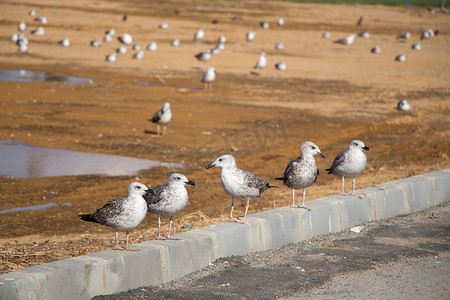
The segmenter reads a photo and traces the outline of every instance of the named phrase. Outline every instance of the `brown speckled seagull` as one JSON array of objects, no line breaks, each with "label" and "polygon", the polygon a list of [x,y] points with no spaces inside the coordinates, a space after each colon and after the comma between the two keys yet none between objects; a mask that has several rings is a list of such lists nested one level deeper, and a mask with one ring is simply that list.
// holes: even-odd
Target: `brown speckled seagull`
[{"label": "brown speckled seagull", "polygon": [[213,167],[218,167],[222,168],[221,175],[221,182],[224,190],[232,199],[232,205],[229,219],[231,223],[235,220],[233,219],[234,199],[244,199],[247,203],[245,211],[244,219],[234,222],[245,224],[250,200],[259,196],[266,190],[272,188],[267,181],[263,180],[252,173],[237,168],[235,160],[232,155],[223,155],[204,168],[209,169]]},{"label": "brown speckled seagull", "polygon": [[[306,188],[312,185],[316,181],[319,174],[319,170],[316,165],[314,155],[319,155],[326,159],[326,156],[319,148],[316,144],[308,141],[302,144],[301,149],[300,147],[301,156],[289,162],[284,172],[284,176],[280,178],[275,178],[278,180],[283,180],[284,184],[292,189],[292,203],[291,207],[310,209],[304,205],[306,192]],[[301,205],[295,204],[295,189],[303,189],[303,201]]]},{"label": "brown speckled seagull", "polygon": [[129,248],[129,231],[137,227],[141,223],[145,216],[147,211],[147,205],[142,195],[148,191],[146,186],[138,182],[134,182],[129,185],[127,197],[114,199],[107,202],[103,207],[98,209],[92,214],[83,214],[78,216],[83,220],[98,223],[111,227],[115,230],[115,250],[124,250],[118,246],[118,231],[126,231],[126,246],[125,250],[139,251],[138,249]]}]

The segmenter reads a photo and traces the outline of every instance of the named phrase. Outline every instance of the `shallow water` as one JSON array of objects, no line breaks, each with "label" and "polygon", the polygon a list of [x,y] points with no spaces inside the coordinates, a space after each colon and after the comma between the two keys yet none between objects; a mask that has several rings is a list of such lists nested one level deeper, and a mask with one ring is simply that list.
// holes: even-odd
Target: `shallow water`
[{"label": "shallow water", "polygon": [[68,83],[85,84],[89,83],[93,79],[87,78],[64,76],[58,75],[54,73],[44,72],[38,71],[6,69],[0,69],[0,81],[26,82],[61,82]]},{"label": "shallow water", "polygon": [[0,214],[15,212],[29,211],[33,211],[46,209],[51,207],[59,205],[72,206],[72,203],[70,202],[62,203],[50,202],[50,203],[35,205],[23,207],[17,207],[9,209],[1,210],[0,209]]},{"label": "shallow water", "polygon": [[81,152],[63,149],[55,149],[29,146],[20,141],[0,141],[0,176],[22,178],[41,177],[66,176],[96,174],[110,176],[133,175],[142,170],[161,166],[165,167],[182,168],[184,165],[177,163],[165,163],[158,161],[113,155]]}]

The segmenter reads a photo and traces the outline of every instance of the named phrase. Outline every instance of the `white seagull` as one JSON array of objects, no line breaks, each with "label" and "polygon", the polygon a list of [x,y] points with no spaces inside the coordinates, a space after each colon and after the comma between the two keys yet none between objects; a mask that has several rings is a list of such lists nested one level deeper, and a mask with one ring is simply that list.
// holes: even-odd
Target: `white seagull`
[{"label": "white seagull", "polygon": [[[310,209],[304,205],[306,193],[306,188],[312,185],[316,181],[319,174],[319,170],[316,165],[314,155],[319,155],[326,159],[326,156],[319,148],[316,144],[308,141],[302,144],[300,150],[301,156],[289,162],[285,170],[283,177],[275,179],[277,180],[283,180],[284,184],[292,189],[292,203],[291,207]],[[295,204],[295,189],[303,189],[303,200],[301,205]]]},{"label": "white seagull", "polygon": [[22,32],[24,32],[26,30],[27,26],[25,22],[23,21],[21,21],[18,26],[18,30]]},{"label": "white seagull", "polygon": [[196,43],[201,41],[204,37],[204,30],[200,28],[194,35],[194,42],[196,42]]},{"label": "white seagull", "polygon": [[406,54],[400,54],[402,55],[398,55],[395,57],[395,61],[403,62],[406,61]]},{"label": "white seagull", "polygon": [[161,134],[160,133],[160,124],[164,126],[163,131],[163,135],[167,134],[166,133],[166,125],[172,121],[172,113],[170,108],[170,104],[169,102],[165,102],[162,108],[155,113],[151,120],[152,122],[157,124],[157,135]]},{"label": "white seagull", "polygon": [[212,91],[212,84],[215,80],[216,76],[215,69],[214,67],[208,67],[203,76],[202,81],[203,82],[205,83],[205,90],[208,90],[208,86],[210,91],[211,89]]},{"label": "white seagull", "polygon": [[352,34],[348,36],[344,38],[343,38],[333,41],[334,43],[338,43],[344,45],[351,45],[353,42],[355,38],[355,34]]},{"label": "white seagull", "polygon": [[406,111],[410,111],[411,109],[411,105],[408,100],[403,99],[405,100],[400,100],[397,104],[396,110],[397,108],[397,110]]},{"label": "white seagull", "polygon": [[59,44],[63,46],[64,47],[69,47],[70,45],[70,39],[66,38],[62,39],[64,40],[59,41]]},{"label": "white seagull", "polygon": [[126,246],[125,250],[140,251],[137,249],[129,248],[129,231],[137,227],[141,223],[145,216],[147,211],[147,204],[144,198],[142,197],[148,190],[146,186],[138,182],[134,182],[129,185],[127,197],[114,199],[107,202],[103,207],[98,209],[92,214],[83,214],[78,216],[83,220],[97,223],[111,227],[115,230],[115,250],[124,250],[118,246],[118,231],[126,231]]},{"label": "white seagull", "polygon": [[421,44],[420,43],[416,43],[414,44],[410,47],[414,50],[421,50],[422,48]]},{"label": "white seagull", "polygon": [[221,181],[224,191],[232,198],[232,202],[230,215],[229,219],[231,223],[235,220],[233,219],[234,199],[242,199],[247,201],[244,218],[242,221],[234,221],[237,223],[241,223],[245,224],[250,200],[259,196],[268,189],[272,188],[267,181],[263,180],[252,173],[237,168],[235,160],[232,155],[222,155],[213,162],[205,167],[205,169],[209,169],[213,167],[218,167],[222,168],[221,175]]},{"label": "white seagull", "polygon": [[252,31],[248,31],[250,32],[247,32],[246,36],[246,40],[248,41],[252,41],[254,40],[256,36],[256,32]]},{"label": "white seagull", "polygon": [[284,26],[285,22],[286,21],[282,18],[279,18],[277,22],[277,25],[280,27]]},{"label": "white seagull", "polygon": [[137,59],[140,60],[144,58],[144,51],[140,50],[133,55],[133,59]]},{"label": "white seagull", "polygon": [[363,142],[359,140],[353,140],[349,145],[348,149],[341,152],[337,155],[330,168],[325,170],[330,172],[327,173],[342,177],[342,190],[340,194],[345,195],[349,195],[344,192],[344,177],[353,177],[352,188],[352,192],[350,196],[357,196],[361,199],[363,197],[355,193],[356,177],[363,172],[366,166],[367,160],[366,156],[363,152],[363,150],[369,151],[369,147],[365,146]]},{"label": "white seagull", "polygon": [[[151,213],[157,214],[158,218],[158,235],[157,240],[180,240],[171,236],[172,220],[173,216],[183,210],[186,206],[188,202],[188,193],[185,187],[186,183],[195,187],[195,182],[188,180],[183,174],[173,173],[168,177],[168,184],[158,186],[151,190],[150,193],[146,193],[144,197],[147,203],[148,211]],[[161,225],[160,216],[170,216],[168,235],[165,238],[161,236]]]},{"label": "white seagull", "polygon": [[43,27],[41,26],[39,26],[39,27],[31,32],[33,35],[37,35],[40,36],[44,35],[44,31],[45,32]]},{"label": "white seagull", "polygon": [[157,49],[157,44],[154,42],[150,42],[152,43],[148,44],[147,49],[149,51],[156,51]]},{"label": "white seagull", "polygon": [[133,43],[133,39],[131,35],[127,33],[124,33],[122,36],[118,37],[118,40],[122,43],[126,44],[127,45],[131,45]]},{"label": "white seagull", "polygon": [[254,67],[254,68],[258,69],[262,69],[261,70],[266,67],[267,63],[266,59],[266,55],[265,52],[261,52],[260,56],[255,66]]},{"label": "white seagull", "polygon": [[381,52],[381,50],[380,46],[376,45],[375,47],[371,48],[371,53],[377,54]]},{"label": "white seagull", "polygon": [[277,70],[284,71],[287,69],[286,63],[283,61],[280,62],[276,64],[275,63],[275,67]]},{"label": "white seagull", "polygon": [[107,55],[105,60],[109,62],[115,62],[117,61],[117,57],[116,53],[112,53],[112,54]]}]

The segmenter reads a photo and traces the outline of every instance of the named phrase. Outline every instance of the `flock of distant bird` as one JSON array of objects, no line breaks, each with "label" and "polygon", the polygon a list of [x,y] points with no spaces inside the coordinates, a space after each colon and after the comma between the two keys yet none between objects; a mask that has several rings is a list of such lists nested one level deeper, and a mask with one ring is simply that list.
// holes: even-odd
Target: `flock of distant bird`
[{"label": "flock of distant bird", "polygon": [[[110,200],[101,208],[97,209],[93,214],[81,214],[80,218],[86,221],[99,223],[111,227],[115,230],[115,249],[137,250],[129,247],[129,232],[140,224],[148,211],[158,216],[158,240],[177,239],[171,236],[172,224],[172,219],[174,215],[182,211],[188,203],[188,195],[185,184],[196,186],[195,182],[189,180],[182,174],[174,173],[169,176],[167,184],[158,186],[150,190],[144,185],[135,181],[129,185],[127,197]],[[221,156],[204,168],[207,169],[215,167],[221,168],[221,183],[224,190],[232,199],[229,221],[238,223],[245,224],[250,200],[258,197],[268,189],[273,188],[268,182],[250,172],[237,168],[235,158],[228,154]],[[289,162],[282,177],[275,179],[283,181],[284,185],[292,189],[292,208],[300,208],[311,210],[304,205],[306,189],[316,181],[319,174],[319,170],[316,165],[313,155],[319,155],[326,158],[317,145],[311,142],[304,142],[300,149],[300,157]],[[362,150],[370,150],[361,140],[353,140],[347,149],[337,155],[330,168],[325,170],[330,174],[342,177],[342,195],[363,197],[355,193],[356,177],[364,171],[368,159]],[[233,218],[234,200],[246,200],[246,208],[243,220]],[[161,225],[160,216],[170,216],[168,236],[161,237]],[[126,248],[119,247],[117,239],[118,231],[126,231]],[[345,177],[353,177],[352,193],[344,193],[344,183]],[[303,189],[303,200],[301,205],[295,204],[295,190]]]}]

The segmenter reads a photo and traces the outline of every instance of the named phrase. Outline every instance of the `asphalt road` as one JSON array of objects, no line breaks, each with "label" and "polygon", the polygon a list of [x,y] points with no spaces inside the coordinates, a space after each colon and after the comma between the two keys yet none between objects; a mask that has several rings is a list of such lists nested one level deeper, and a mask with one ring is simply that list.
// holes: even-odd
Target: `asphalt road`
[{"label": "asphalt road", "polygon": [[364,224],[364,229],[359,233],[348,231],[319,237],[309,241],[289,245],[272,250],[259,252],[244,256],[224,258],[201,270],[188,275],[177,281],[156,286],[144,287],[108,296],[99,296],[94,299],[276,299],[445,299],[450,299],[450,206],[448,202],[440,206],[422,212],[381,221]]}]

